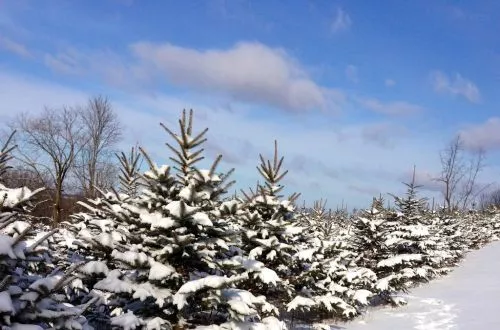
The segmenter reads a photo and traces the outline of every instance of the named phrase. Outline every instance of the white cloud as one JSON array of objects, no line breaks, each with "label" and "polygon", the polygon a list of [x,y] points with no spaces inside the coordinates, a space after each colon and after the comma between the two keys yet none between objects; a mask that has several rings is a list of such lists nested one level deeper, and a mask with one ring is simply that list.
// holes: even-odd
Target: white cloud
[{"label": "white cloud", "polygon": [[396,84],[395,80],[389,78],[384,81],[385,85],[385,86],[390,87],[395,86],[393,85],[397,85]]},{"label": "white cloud", "polygon": [[359,82],[358,68],[356,66],[352,65],[348,65],[345,70],[345,72],[346,78],[352,82],[356,83]]},{"label": "white cloud", "polygon": [[461,131],[460,134],[463,140],[465,147],[469,149],[479,149],[481,148],[489,150],[496,149],[500,149],[500,117],[494,117],[489,119],[485,122],[481,124],[469,126],[469,127]]},{"label": "white cloud", "polygon": [[134,59],[129,59],[107,50],[88,52],[71,49],[55,54],[45,54],[45,65],[58,72],[68,74],[88,75],[97,74],[113,85],[121,87],[142,86],[150,86],[153,82],[168,83],[177,86],[187,87],[193,90],[224,95],[238,101],[270,105],[292,111],[302,111],[314,109],[327,109],[339,100],[339,92],[321,87],[310,78],[299,62],[290,56],[282,49],[268,47],[262,44],[245,42],[239,43],[228,49],[209,49],[204,51],[167,44],[157,44],[140,42],[129,46]]},{"label": "white cloud", "polygon": [[430,74],[431,82],[435,91],[439,93],[445,93],[450,94],[456,96],[462,96],[470,102],[475,103],[479,103],[481,100],[481,95],[479,90],[477,86],[471,81],[463,77],[458,73],[451,77],[444,73],[440,71],[435,71]]},{"label": "white cloud", "polygon": [[419,113],[425,110],[423,107],[405,101],[401,101],[383,102],[377,99],[371,98],[359,98],[357,100],[359,104],[368,109],[382,114],[391,115],[409,115]]},{"label": "white cloud", "polygon": [[284,50],[271,48],[259,43],[239,43],[229,49],[213,49],[201,51],[168,44],[155,44],[142,42],[132,45],[131,49],[143,67],[149,68],[149,73],[162,77],[174,84],[198,89],[224,93],[238,100],[262,103],[298,111],[325,107],[327,103],[325,91],[309,78],[298,62],[289,56]]},{"label": "white cloud", "polygon": [[114,52],[110,50],[84,51],[71,47],[53,54],[46,53],[43,59],[45,65],[55,72],[70,75],[97,77],[104,79],[105,82],[115,87],[130,89],[141,89],[145,90],[151,86],[151,73],[145,71],[145,68],[138,67],[137,65]]},{"label": "white cloud", "polygon": [[352,23],[352,21],[349,15],[342,8],[338,7],[333,21],[331,27],[331,31],[334,33],[341,32],[339,31],[347,30],[351,27]]},{"label": "white cloud", "polygon": [[10,52],[22,57],[29,58],[33,56],[27,48],[23,45],[6,37],[0,35],[0,49],[3,49]]}]

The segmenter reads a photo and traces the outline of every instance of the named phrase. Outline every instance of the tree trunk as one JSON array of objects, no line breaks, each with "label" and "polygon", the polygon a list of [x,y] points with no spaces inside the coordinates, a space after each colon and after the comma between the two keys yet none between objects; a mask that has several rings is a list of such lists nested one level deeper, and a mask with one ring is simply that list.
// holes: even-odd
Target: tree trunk
[{"label": "tree trunk", "polygon": [[62,187],[62,183],[58,182],[56,187],[55,190],[54,198],[53,213],[53,220],[55,224],[59,224],[61,222],[62,214],[61,215],[62,207],[62,194],[63,192]]}]

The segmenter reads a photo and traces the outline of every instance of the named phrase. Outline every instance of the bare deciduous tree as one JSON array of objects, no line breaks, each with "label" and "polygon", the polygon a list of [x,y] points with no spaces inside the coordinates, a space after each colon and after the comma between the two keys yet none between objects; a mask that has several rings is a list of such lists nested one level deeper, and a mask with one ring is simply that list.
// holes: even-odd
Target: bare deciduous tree
[{"label": "bare deciduous tree", "polygon": [[440,176],[434,180],[443,183],[443,190],[444,206],[448,211],[458,208],[465,208],[469,206],[481,191],[484,187],[478,191],[477,179],[479,174],[484,169],[485,154],[484,150],[480,149],[472,153],[467,159],[463,141],[460,135],[457,135],[440,154],[441,166],[442,168]]},{"label": "bare deciduous tree", "polygon": [[36,174],[53,193],[53,206],[52,217],[55,222],[61,222],[62,201],[64,186],[76,158],[87,141],[78,111],[73,108],[63,107],[59,109],[46,108],[38,115],[30,116],[23,114],[18,117],[13,124],[18,130],[16,141],[19,146],[16,150],[15,157]]},{"label": "bare deciduous tree", "polygon": [[116,164],[113,163],[114,157],[114,152],[113,148],[120,139],[122,135],[122,128],[116,113],[114,112],[111,104],[107,97],[98,96],[90,99],[85,107],[79,109],[83,127],[85,134],[88,138],[88,142],[79,154],[75,163],[74,170],[84,194],[87,197],[92,198],[96,197],[96,187],[103,189],[110,189],[115,183],[118,174]]},{"label": "bare deciduous tree", "polygon": [[462,157],[463,145],[462,140],[458,134],[450,143],[446,148],[446,149],[441,152],[440,157],[442,169],[440,177],[436,178],[436,180],[443,183],[443,195],[446,210],[451,210],[453,201],[459,182],[461,181],[464,174],[463,161]]},{"label": "bare deciduous tree", "polygon": [[464,209],[468,207],[469,205],[487,186],[479,188],[477,183],[477,179],[478,175],[484,168],[485,153],[484,149],[480,149],[475,151],[472,158],[469,160],[467,165],[465,165],[465,173],[462,184],[460,192],[458,196],[458,204]]},{"label": "bare deciduous tree", "polygon": [[486,193],[483,192],[480,196],[479,201],[480,199],[479,205],[480,203],[479,207],[483,210],[485,210],[491,207],[500,207],[500,189],[498,188]]}]

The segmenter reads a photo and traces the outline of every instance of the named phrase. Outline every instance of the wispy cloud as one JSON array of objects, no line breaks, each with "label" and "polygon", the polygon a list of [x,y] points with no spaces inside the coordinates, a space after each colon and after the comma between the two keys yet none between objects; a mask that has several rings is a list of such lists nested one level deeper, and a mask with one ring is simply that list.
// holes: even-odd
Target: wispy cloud
[{"label": "wispy cloud", "polygon": [[494,117],[489,119],[485,122],[480,124],[470,126],[459,132],[464,142],[465,147],[472,150],[483,149],[489,150],[500,149],[500,117]]},{"label": "wispy cloud", "polygon": [[282,49],[269,47],[260,43],[242,42],[226,49],[210,49],[201,51],[196,49],[181,47],[167,43],[161,44],[140,42],[130,45],[132,59],[109,51],[82,52],[72,49],[52,55],[47,53],[44,64],[58,72],[69,74],[99,74],[105,77],[107,81],[119,85],[125,82],[131,84],[135,81],[139,85],[155,81],[189,88],[203,92],[218,93],[239,101],[264,104],[292,111],[302,111],[314,109],[324,109],[333,98],[337,98],[338,92],[322,87],[312,80],[299,62]]},{"label": "wispy cloud", "polygon": [[359,78],[358,69],[356,66],[352,65],[348,65],[345,70],[345,72],[346,78],[352,82],[356,83],[359,82]]},{"label": "wispy cloud", "polygon": [[367,195],[370,197],[378,197],[378,195],[382,193],[380,188],[369,186],[347,185],[349,186],[347,188],[357,193],[364,194],[362,195]]},{"label": "wispy cloud", "polygon": [[296,155],[291,158],[291,161],[289,167],[290,170],[296,173],[311,173],[311,171],[316,171],[329,178],[334,179],[338,179],[339,175],[338,170],[329,166],[325,165],[322,161],[310,158],[303,155]]},{"label": "wispy cloud", "polygon": [[393,123],[384,122],[382,123],[378,123],[367,125],[363,127],[361,133],[364,140],[368,143],[374,143],[386,148],[395,147],[395,137],[399,138],[409,132],[404,126]]},{"label": "wispy cloud", "polygon": [[351,18],[348,13],[343,10],[342,8],[338,7],[335,14],[333,21],[331,25],[331,31],[334,33],[340,32],[345,30],[349,30],[352,24],[352,22]]},{"label": "wispy cloud", "polygon": [[405,101],[401,101],[383,102],[377,99],[373,98],[359,98],[357,100],[360,105],[372,111],[383,114],[395,116],[408,115],[416,114],[424,111],[426,109],[421,106],[410,103]]},{"label": "wispy cloud", "polygon": [[481,95],[478,87],[471,81],[463,77],[457,72],[454,76],[450,76],[440,71],[433,71],[430,75],[432,85],[435,91],[439,93],[444,93],[456,96],[462,96],[470,102],[475,103],[479,103],[481,100]]},{"label": "wispy cloud", "polygon": [[126,54],[122,55],[108,49],[100,50],[80,50],[73,47],[69,47],[55,53],[46,53],[43,58],[43,61],[46,66],[55,72],[68,75],[85,76],[94,78],[97,77],[102,79],[107,83],[113,86],[130,89],[135,88],[140,89],[139,86],[150,87],[152,73],[127,58]]},{"label": "wispy cloud", "polygon": [[59,73],[76,75],[83,74],[84,70],[83,55],[75,50],[77,49],[70,48],[65,51],[54,54],[45,54],[43,60],[45,65],[51,69]]},{"label": "wispy cloud", "polygon": [[15,54],[22,57],[29,58],[33,56],[26,46],[20,43],[3,36],[0,35],[0,49],[3,49],[7,51]]},{"label": "wispy cloud", "polygon": [[392,79],[388,78],[387,80],[386,78],[384,82],[385,86],[389,87],[393,87],[392,86],[396,85],[396,81]]},{"label": "wispy cloud", "polygon": [[232,165],[241,165],[245,163],[250,160],[253,155],[259,153],[250,141],[238,139],[233,137],[230,138],[232,143],[220,142],[214,139],[209,139],[205,144],[204,148],[206,149],[209,156],[214,159],[219,155],[223,155],[222,161],[226,163]]}]

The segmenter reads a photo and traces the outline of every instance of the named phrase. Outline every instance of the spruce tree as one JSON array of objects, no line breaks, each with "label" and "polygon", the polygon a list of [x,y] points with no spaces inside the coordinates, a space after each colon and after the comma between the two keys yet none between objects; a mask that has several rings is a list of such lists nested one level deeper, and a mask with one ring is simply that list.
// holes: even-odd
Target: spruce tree
[{"label": "spruce tree", "polygon": [[384,207],[384,201],[382,197],[378,198],[374,198],[371,207],[366,210],[361,210],[355,218],[353,218],[352,228],[353,234],[350,238],[351,242],[350,246],[357,255],[355,263],[360,266],[375,270],[377,264],[381,257],[381,254],[385,247],[384,236],[384,226],[386,221],[387,213]]},{"label": "spruce tree", "polygon": [[141,182],[140,168],[142,164],[142,158],[140,153],[137,148],[132,147],[128,155],[123,152],[117,155],[120,165],[120,172],[119,179],[120,183],[119,192],[131,198],[136,198],[139,192]]},{"label": "spruce tree", "polygon": [[339,231],[341,227],[339,219],[341,219],[343,215],[339,209],[335,212],[326,209],[327,200],[320,200],[314,201],[312,209],[303,207],[299,212],[297,220],[300,226],[304,227],[304,233],[318,240],[329,240]]},{"label": "spruce tree", "polygon": [[379,278],[377,288],[385,293],[390,302],[397,304],[404,303],[404,301],[391,297],[391,294],[401,291],[406,291],[411,287],[431,278],[435,273],[430,256],[435,245],[430,234],[429,226],[424,223],[427,201],[423,198],[417,198],[417,187],[414,176],[411,183],[405,183],[407,191],[404,197],[394,196],[395,212],[389,213],[385,222],[383,231],[385,248],[381,254],[381,258],[378,262],[376,272]]},{"label": "spruce tree", "polygon": [[[231,184],[228,180],[230,172],[221,175],[216,172],[222,156],[217,157],[209,169],[200,169],[197,164],[204,158],[202,146],[205,141],[206,129],[196,134],[193,130],[193,111],[187,116],[185,110],[179,122],[180,132],[176,134],[166,126],[161,125],[177,144],[165,144],[174,153],[170,160],[173,165],[158,166],[142,147],[141,151],[150,169],[141,176],[144,187],[136,197],[125,196],[113,201],[105,200],[100,204],[88,206],[89,212],[83,216],[96,232],[79,236],[86,244],[86,254],[91,258],[104,261],[109,269],[105,277],[94,285],[94,290],[112,310],[111,326],[133,329],[167,329],[173,326],[180,327],[205,326],[228,328],[259,325],[265,328],[276,320],[264,319],[259,324],[260,314],[273,308],[263,296],[256,296],[250,292],[239,288],[238,283],[264,270],[263,264],[246,262],[244,258],[231,256],[230,250],[237,233],[229,222],[235,210],[228,201],[223,202],[224,195]],[[89,230],[81,228],[80,233]]]},{"label": "spruce tree", "polygon": [[375,273],[369,268],[356,264],[358,254],[350,239],[353,235],[342,229],[336,231],[335,235],[322,239],[309,239],[309,248],[298,253],[297,258],[302,261],[307,261],[306,266],[298,277],[297,281],[300,285],[297,295],[288,305],[288,309],[304,312],[308,316],[315,315],[316,321],[327,318],[350,319],[361,313],[364,308],[369,304],[369,298],[373,296],[376,279]]},{"label": "spruce tree", "polygon": [[440,214],[434,211],[431,215],[430,231],[433,239],[435,241],[435,245],[430,256],[431,262],[435,265],[437,273],[444,274],[451,271],[451,267],[456,266],[463,257],[467,249],[466,235],[461,231],[461,223],[464,221],[461,214],[452,214],[446,213]]},{"label": "spruce tree", "polygon": [[248,289],[252,288],[252,292],[268,297],[271,301],[281,307],[295,294],[294,277],[301,272],[300,264],[294,256],[299,251],[298,246],[300,242],[302,228],[297,226],[295,222],[295,201],[300,195],[293,194],[285,200],[280,193],[284,187],[281,182],[288,172],[282,168],[284,157],[279,157],[277,141],[274,143],[274,158],[268,161],[260,154],[260,164],[257,168],[263,180],[263,184],[259,184],[254,194],[246,194],[246,201],[240,213],[240,220],[242,225],[241,240],[241,249],[251,259],[262,263],[277,274],[277,278],[270,283],[261,282],[257,285],[250,281],[246,284]]}]

